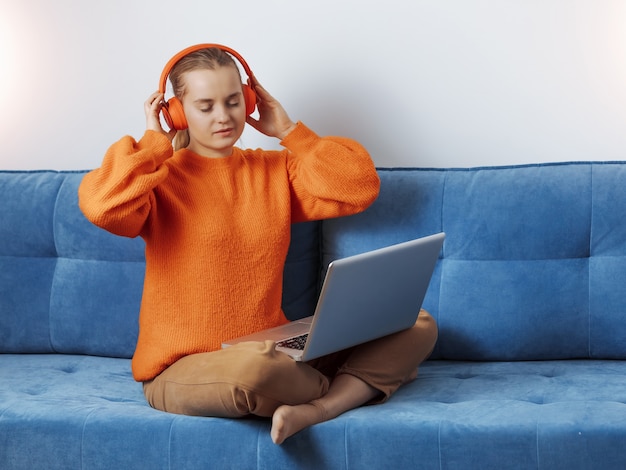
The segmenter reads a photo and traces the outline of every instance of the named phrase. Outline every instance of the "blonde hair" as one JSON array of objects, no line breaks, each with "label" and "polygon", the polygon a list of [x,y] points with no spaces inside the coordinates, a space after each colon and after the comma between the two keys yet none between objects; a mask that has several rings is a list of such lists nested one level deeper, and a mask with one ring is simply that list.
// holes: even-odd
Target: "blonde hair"
[{"label": "blonde hair", "polygon": [[[239,68],[233,58],[225,51],[217,47],[212,47],[195,51],[181,58],[174,66],[169,74],[169,79],[172,85],[174,95],[181,101],[186,93],[184,75],[188,72],[201,69],[215,70],[221,67],[231,66],[235,68],[240,76]],[[173,144],[175,150],[187,147],[190,141],[188,129],[177,131]]]}]

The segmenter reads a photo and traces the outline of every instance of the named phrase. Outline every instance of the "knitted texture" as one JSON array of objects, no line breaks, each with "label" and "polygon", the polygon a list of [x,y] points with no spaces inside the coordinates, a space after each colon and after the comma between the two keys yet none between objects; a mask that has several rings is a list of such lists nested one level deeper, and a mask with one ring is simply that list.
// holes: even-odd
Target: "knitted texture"
[{"label": "knitted texture", "polygon": [[291,223],[349,215],[362,211],[374,201],[379,189],[378,175],[366,150],[356,142],[343,138],[321,138],[299,122],[297,126],[281,143],[286,149],[279,151],[245,150],[234,148],[231,156],[224,158],[205,158],[185,149],[174,152],[168,139],[159,133],[148,130],[138,143],[128,135],[110,147],[101,167],[85,175],[79,189],[79,207],[91,222],[115,234],[130,237],[140,236],[146,241],[146,270],[141,308],[138,340],[132,364],[134,378],[139,381],[150,380],[182,356],[219,349],[224,340],[287,323],[281,308],[283,268],[289,244]]}]

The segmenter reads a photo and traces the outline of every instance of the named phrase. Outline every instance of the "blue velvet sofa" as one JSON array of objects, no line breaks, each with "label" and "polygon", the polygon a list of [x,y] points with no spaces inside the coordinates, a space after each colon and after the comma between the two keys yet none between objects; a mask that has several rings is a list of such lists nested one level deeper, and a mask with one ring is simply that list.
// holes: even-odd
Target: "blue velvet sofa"
[{"label": "blue velvet sofa", "polygon": [[379,169],[382,185],[380,197],[367,212],[351,217],[293,226],[293,238],[285,274],[284,309],[292,319],[312,313],[323,268],[332,259],[442,231],[448,233],[424,305],[437,319],[441,333],[431,359],[421,366],[418,379],[402,389],[385,405],[360,408],[299,433],[280,446],[271,443],[268,420],[253,418],[235,420],[172,415],[149,408],[139,385],[132,380],[129,361],[134,349],[144,268],[143,240],[115,237],[87,223],[77,206],[77,188],[84,172],[0,172],[0,469],[283,469],[296,468],[363,469],[415,468],[434,469],[626,469],[626,221],[621,209],[626,201],[626,162],[568,163],[461,169]]}]

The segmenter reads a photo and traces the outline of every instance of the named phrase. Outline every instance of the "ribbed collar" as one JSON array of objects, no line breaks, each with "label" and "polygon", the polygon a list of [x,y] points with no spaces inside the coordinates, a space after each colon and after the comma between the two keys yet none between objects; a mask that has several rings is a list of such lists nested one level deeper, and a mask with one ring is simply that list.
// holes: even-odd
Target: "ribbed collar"
[{"label": "ribbed collar", "polygon": [[238,148],[234,147],[231,155],[227,157],[215,158],[204,157],[188,149],[181,149],[176,152],[173,157],[176,166],[183,168],[188,168],[189,170],[204,171],[210,170],[213,171],[218,170],[223,168],[226,169],[232,168],[240,162],[242,154],[242,151]]}]

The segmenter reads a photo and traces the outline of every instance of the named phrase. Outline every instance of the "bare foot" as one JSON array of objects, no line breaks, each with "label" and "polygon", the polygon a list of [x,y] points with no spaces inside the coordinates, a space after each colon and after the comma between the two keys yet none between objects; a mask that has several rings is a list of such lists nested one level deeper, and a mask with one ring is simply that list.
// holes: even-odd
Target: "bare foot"
[{"label": "bare foot", "polygon": [[292,406],[288,405],[283,405],[277,408],[272,417],[271,437],[274,443],[281,444],[289,437],[309,426],[335,418],[346,411],[362,405],[377,396],[380,392],[355,376],[348,374],[339,374],[333,380],[327,394],[319,399],[311,401],[310,403]]},{"label": "bare foot", "polygon": [[313,404],[291,405],[283,405],[276,409],[273,415],[272,419],[271,438],[275,444],[281,444],[289,437],[309,426],[322,422],[325,418],[323,409]]}]

